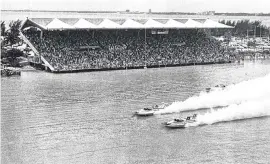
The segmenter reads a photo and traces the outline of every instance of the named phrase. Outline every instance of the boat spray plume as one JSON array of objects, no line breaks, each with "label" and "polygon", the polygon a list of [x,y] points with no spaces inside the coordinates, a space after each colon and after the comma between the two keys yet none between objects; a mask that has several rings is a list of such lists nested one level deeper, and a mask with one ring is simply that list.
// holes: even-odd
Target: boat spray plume
[{"label": "boat spray plume", "polygon": [[259,100],[246,102],[242,102],[242,103],[237,105],[235,104],[231,105],[227,107],[221,108],[217,110],[213,110],[202,115],[198,115],[197,118],[197,123],[192,126],[194,126],[206,124],[211,124],[220,122],[224,122],[236,120],[247,119],[261,117],[266,116],[270,116],[270,96],[269,96]]},{"label": "boat spray plume", "polygon": [[246,81],[233,85],[228,86],[223,90],[217,90],[207,93],[201,93],[200,95],[191,97],[184,101],[176,102],[172,103],[171,105],[166,108],[155,113],[156,114],[174,113],[184,111],[195,110],[204,108],[208,108],[223,107],[228,106],[234,104],[239,104],[245,101],[252,101],[259,100],[270,95],[270,73],[269,75],[251,80]]}]

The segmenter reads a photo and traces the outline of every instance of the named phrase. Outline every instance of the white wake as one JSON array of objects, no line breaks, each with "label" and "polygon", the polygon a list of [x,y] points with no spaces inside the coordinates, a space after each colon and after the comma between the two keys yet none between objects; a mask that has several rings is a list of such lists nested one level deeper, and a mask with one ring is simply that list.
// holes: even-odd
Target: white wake
[{"label": "white wake", "polygon": [[[238,103],[240,106],[251,103],[257,103],[270,97],[270,73],[269,75],[251,80],[246,81],[233,85],[227,87],[223,90],[218,90],[207,93],[201,93],[200,95],[191,97],[184,101],[176,102],[171,104],[171,105],[164,109],[156,112],[155,114],[173,113],[190,110],[195,110],[205,108],[221,107],[230,106],[227,108],[222,108],[229,110],[226,112],[231,112],[231,110],[237,110]],[[243,112],[241,109],[239,112]]]},{"label": "white wake", "polygon": [[224,122],[228,121],[246,119],[260,117],[266,116],[270,116],[270,96],[269,96],[259,100],[246,102],[242,102],[242,103],[237,105],[235,104],[231,105],[227,107],[221,108],[217,110],[213,110],[202,115],[198,115],[197,118],[197,123],[192,126],[194,126],[206,124],[211,124],[219,122]]}]

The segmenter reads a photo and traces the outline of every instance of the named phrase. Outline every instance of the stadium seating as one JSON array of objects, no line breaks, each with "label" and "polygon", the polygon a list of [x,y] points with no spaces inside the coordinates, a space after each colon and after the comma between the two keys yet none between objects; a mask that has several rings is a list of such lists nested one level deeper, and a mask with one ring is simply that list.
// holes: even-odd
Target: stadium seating
[{"label": "stadium seating", "polygon": [[204,63],[227,62],[234,60],[235,56],[217,41],[213,37],[209,36],[202,30],[192,29],[188,30],[170,30],[168,34],[153,34],[153,30],[147,30],[145,35],[145,30],[107,30],[89,31],[85,30],[53,31],[45,31],[41,40],[39,31],[33,31],[29,30],[24,32],[24,35],[29,39],[44,58],[58,71],[63,71],[89,69],[110,69],[148,66],[146,67],[165,65],[181,65],[193,63],[193,64]]}]

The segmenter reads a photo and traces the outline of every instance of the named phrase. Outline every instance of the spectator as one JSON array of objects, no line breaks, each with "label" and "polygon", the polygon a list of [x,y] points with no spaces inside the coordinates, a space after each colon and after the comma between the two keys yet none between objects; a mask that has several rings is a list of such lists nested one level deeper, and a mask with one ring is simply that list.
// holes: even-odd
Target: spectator
[{"label": "spectator", "polygon": [[215,39],[207,35],[202,31],[194,29],[195,30],[184,30],[180,31],[176,30],[170,30],[168,34],[158,35],[159,34],[152,35],[148,30],[146,39],[144,32],[132,30],[118,32],[110,31],[98,31],[92,32],[81,30],[83,31],[45,31],[42,40],[39,36],[38,31],[26,31],[25,34],[41,54],[56,70],[60,71],[89,69],[108,69],[134,67],[168,65],[215,62],[227,62],[233,59],[233,56]]}]

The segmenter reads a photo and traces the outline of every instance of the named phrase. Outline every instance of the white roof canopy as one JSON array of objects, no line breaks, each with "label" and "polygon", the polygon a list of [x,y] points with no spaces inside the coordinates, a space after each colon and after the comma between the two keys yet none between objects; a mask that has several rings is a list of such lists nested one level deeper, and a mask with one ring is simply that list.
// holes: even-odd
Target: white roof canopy
[{"label": "white roof canopy", "polygon": [[85,29],[90,28],[94,28],[98,27],[94,24],[90,23],[91,22],[84,20],[86,19],[80,18],[82,19],[78,19],[80,20],[73,25],[75,28],[81,28]]},{"label": "white roof canopy", "polygon": [[203,25],[203,27],[208,28],[230,28],[232,27],[218,22],[212,21],[214,20],[207,19]]},{"label": "white roof canopy", "polygon": [[185,24],[186,28],[202,28],[203,26],[203,24],[199,22],[195,21],[192,19],[188,19],[188,20]]},{"label": "white roof canopy", "polygon": [[104,19],[98,26],[99,28],[112,29],[116,29],[120,28],[120,25],[108,19]]},{"label": "white roof canopy", "polygon": [[[79,18],[71,18],[73,19],[65,22],[65,18],[60,19],[54,18],[56,19],[48,18],[32,18],[34,19],[28,18],[23,24],[21,28],[22,29],[32,26],[37,27],[44,30],[48,30],[79,29],[188,29],[205,28],[203,29],[210,28],[233,28],[233,27],[225,25],[215,21],[208,19],[187,19],[181,18],[171,19],[167,18],[159,19],[137,19],[139,18],[133,19],[122,19],[122,23],[118,23],[116,19],[111,19],[95,18],[91,19],[83,18],[77,19]],[[93,22],[101,22],[95,25]]]},{"label": "white roof canopy", "polygon": [[141,24],[131,19],[127,19],[121,26],[122,28],[127,29],[138,29],[143,28],[145,27]]},{"label": "white roof canopy", "polygon": [[56,18],[52,20],[46,27],[46,28],[51,29],[70,29],[74,28],[74,27],[68,24],[67,24],[60,20]]},{"label": "white roof canopy", "polygon": [[166,24],[167,28],[180,28],[178,27],[186,28],[186,25],[183,23],[176,21],[172,19],[169,19]]},{"label": "white roof canopy", "polygon": [[146,23],[144,25],[145,28],[151,28],[149,29],[160,28],[166,28],[164,24],[158,22],[152,19],[148,19]]}]

